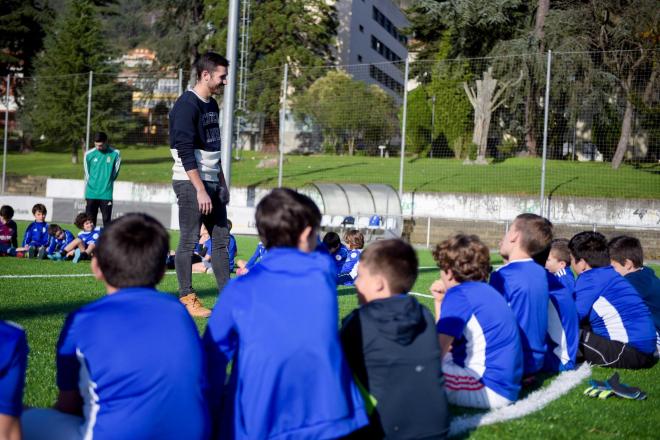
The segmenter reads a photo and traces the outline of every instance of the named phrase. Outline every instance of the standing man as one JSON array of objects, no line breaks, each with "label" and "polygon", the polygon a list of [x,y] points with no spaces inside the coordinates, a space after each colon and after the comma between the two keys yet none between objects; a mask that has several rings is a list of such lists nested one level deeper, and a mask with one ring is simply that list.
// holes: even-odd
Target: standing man
[{"label": "standing man", "polygon": [[110,223],[112,215],[112,203],[114,182],[119,174],[121,163],[121,157],[119,151],[111,147],[107,142],[108,138],[106,133],[102,132],[97,132],[94,137],[94,144],[95,148],[91,149],[85,154],[84,161],[84,166],[86,187],[85,191],[86,205],[86,213],[91,216],[95,225],[99,209],[100,207],[104,227]]},{"label": "standing man", "polygon": [[220,164],[221,150],[221,134],[219,124],[219,107],[212,95],[221,90],[226,83],[228,60],[216,53],[206,52],[195,63],[197,79],[196,85],[178,98],[169,115],[171,152],[174,159],[173,174],[173,188],[176,195],[179,212],[180,239],[175,258],[175,266],[178,280],[180,301],[185,305],[191,315],[197,317],[208,317],[212,311],[202,305],[192,287],[192,254],[199,237],[201,223],[205,225],[212,237],[211,264],[220,291],[229,279],[227,214],[226,205],[229,201],[229,194]]}]

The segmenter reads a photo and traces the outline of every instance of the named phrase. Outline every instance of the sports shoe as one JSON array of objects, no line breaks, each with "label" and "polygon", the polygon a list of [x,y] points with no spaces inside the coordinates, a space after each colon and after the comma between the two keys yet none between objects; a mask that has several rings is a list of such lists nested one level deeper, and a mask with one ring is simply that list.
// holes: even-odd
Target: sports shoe
[{"label": "sports shoe", "polygon": [[28,259],[29,258],[36,258],[38,253],[38,250],[36,246],[29,246],[27,254]]},{"label": "sports shoe", "polygon": [[191,316],[196,317],[208,318],[211,314],[211,310],[203,306],[194,292],[189,293],[189,294],[179,298],[180,302],[184,305]]},{"label": "sports shoe", "polygon": [[46,259],[46,252],[47,250],[45,246],[42,246],[38,248],[37,259]]},{"label": "sports shoe", "polygon": [[81,252],[79,248],[77,249],[75,249],[74,255],[72,261],[72,263],[77,264],[81,257]]}]

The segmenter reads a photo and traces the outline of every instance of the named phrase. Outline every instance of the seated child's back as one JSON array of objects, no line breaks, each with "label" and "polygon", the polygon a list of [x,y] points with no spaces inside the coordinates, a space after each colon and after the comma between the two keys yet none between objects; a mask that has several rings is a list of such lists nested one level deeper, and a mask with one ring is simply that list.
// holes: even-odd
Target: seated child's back
[{"label": "seated child's back", "polygon": [[[129,438],[189,439],[206,439],[209,431],[202,346],[195,324],[176,297],[158,292],[154,287],[164,274],[169,239],[166,231],[154,218],[140,214],[130,214],[112,221],[99,239],[91,269],[97,277],[105,282],[108,295],[81,308],[69,315],[62,330],[57,347],[57,384],[61,394],[55,407],[63,412],[84,414],[79,430],[84,438],[106,439]],[[26,413],[23,420],[26,431],[32,433],[25,438],[49,438],[49,431],[57,432],[58,427],[46,423],[56,418],[40,418],[40,412],[53,410],[31,410]]]},{"label": "seated child's back", "polygon": [[359,263],[360,255],[364,246],[364,235],[357,228],[346,232],[344,236],[344,240],[348,247],[348,252],[345,260],[338,274],[338,284],[343,285],[353,285],[357,276],[357,266]]},{"label": "seated child's back", "polygon": [[[586,360],[601,365],[624,368],[645,368],[653,365],[653,354],[656,349],[656,334],[649,310],[633,286],[611,267],[606,238],[598,232],[587,231],[574,235],[569,244],[572,256],[572,265],[578,275],[575,288],[576,307],[579,319],[590,327],[582,330],[580,340]],[[591,333],[597,337],[590,340]]]},{"label": "seated child's back", "polygon": [[549,246],[552,239],[552,224],[544,218],[533,214],[520,214],[515,220],[503,238],[500,247],[500,254],[510,262],[491,274],[490,284],[502,294],[516,316],[521,332],[525,375],[532,375],[542,368],[547,347],[546,338],[548,319],[548,305],[549,297],[546,273],[545,269],[532,260],[532,256],[541,252]]},{"label": "seated child's back", "polygon": [[400,240],[382,240],[371,244],[361,255],[356,286],[361,306],[344,319],[341,334],[342,344],[350,366],[367,395],[365,399],[376,405],[370,416],[370,426],[362,433],[364,438],[442,438],[447,435],[449,418],[447,402],[442,383],[440,350],[432,314],[407,293],[412,287],[417,276],[417,257],[413,247]]},{"label": "seated child's back", "polygon": [[[209,366],[211,413],[216,425],[214,438],[262,439],[273,438],[338,438],[367,424],[362,400],[344,358],[337,331],[338,307],[332,262],[326,255],[314,252],[321,214],[312,200],[289,189],[277,189],[261,200],[256,211],[257,230],[267,251],[259,263],[246,274],[229,282],[220,295],[209,321],[204,337]],[[225,385],[227,363],[233,360],[230,381]]]},{"label": "seated child's back", "polygon": [[443,365],[447,391],[450,402],[460,406],[483,408],[501,407],[517,400],[523,371],[523,361],[520,334],[515,316],[501,295],[485,282],[490,268],[490,257],[488,249],[477,237],[459,234],[439,244],[433,254],[441,271],[441,279],[433,284],[432,291],[439,285],[440,289],[435,292],[439,317],[437,329],[444,356]]}]

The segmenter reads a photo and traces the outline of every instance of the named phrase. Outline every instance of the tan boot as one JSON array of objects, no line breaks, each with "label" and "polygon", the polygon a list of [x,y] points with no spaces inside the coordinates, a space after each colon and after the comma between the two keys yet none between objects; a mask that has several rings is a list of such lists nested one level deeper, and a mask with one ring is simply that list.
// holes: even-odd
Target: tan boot
[{"label": "tan boot", "polygon": [[211,314],[211,309],[205,308],[199,300],[197,296],[193,291],[187,295],[180,298],[180,302],[184,305],[191,316],[196,317],[208,318]]}]

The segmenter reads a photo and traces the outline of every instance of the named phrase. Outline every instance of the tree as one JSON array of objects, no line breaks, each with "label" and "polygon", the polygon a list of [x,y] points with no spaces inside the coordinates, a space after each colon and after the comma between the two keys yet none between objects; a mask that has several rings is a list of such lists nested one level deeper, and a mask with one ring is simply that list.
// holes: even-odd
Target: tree
[{"label": "tree", "polygon": [[303,120],[308,116],[320,126],[327,141],[335,145],[345,142],[348,154],[353,156],[358,141],[363,141],[373,147],[389,139],[396,129],[397,123],[396,107],[393,98],[376,85],[368,85],[364,82],[352,79],[348,74],[340,70],[333,70],[314,82],[307,91],[298,96],[294,101],[294,111],[298,118]]},{"label": "tree", "polygon": [[33,60],[42,47],[45,34],[44,28],[50,23],[49,16],[51,11],[48,7],[46,2],[35,0],[5,0],[0,3],[0,45],[0,75],[4,76],[13,71],[19,69],[29,75],[32,71]]},{"label": "tree", "polygon": [[[210,29],[204,19],[204,0],[146,0],[147,10],[151,11],[155,19],[152,27],[153,39],[149,42],[155,49],[160,63],[167,66],[189,70],[200,53],[200,46],[210,33]],[[191,81],[194,81],[194,72],[191,71]]]},{"label": "tree", "polygon": [[71,0],[62,14],[56,18],[55,23],[45,42],[45,48],[37,60],[35,79],[26,91],[25,126],[39,137],[43,136],[46,144],[56,148],[72,146],[72,162],[78,162],[78,145],[84,145],[86,124],[89,72],[94,71],[93,103],[91,124],[94,129],[106,131],[115,138],[130,127],[124,121],[124,117],[130,110],[131,98],[127,88],[115,81],[117,68],[111,61],[112,55],[102,35],[97,8],[91,0]]},{"label": "tree", "polygon": [[505,91],[521,80],[523,76],[522,71],[518,80],[514,81],[500,82],[498,88],[498,80],[494,79],[492,75],[492,68],[489,68],[483,75],[483,80],[476,80],[476,89],[469,87],[467,83],[462,83],[471,105],[474,109],[474,126],[472,142],[478,146],[476,163],[481,164],[486,164],[486,153],[488,136],[491,119],[494,111],[504,103]]},{"label": "tree", "polygon": [[[264,139],[266,151],[276,149],[278,144],[280,94],[284,64],[289,63],[289,74],[288,83],[291,90],[300,93],[326,72],[322,67],[333,63],[333,46],[337,25],[336,12],[333,6],[324,0],[261,0],[252,2],[252,17],[250,31],[250,43],[248,65],[249,74],[247,90],[247,104],[250,111],[265,114],[265,132]],[[204,45],[224,52],[226,44],[227,0],[206,0],[206,18],[215,29],[215,33],[205,41]]]}]

